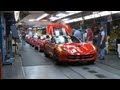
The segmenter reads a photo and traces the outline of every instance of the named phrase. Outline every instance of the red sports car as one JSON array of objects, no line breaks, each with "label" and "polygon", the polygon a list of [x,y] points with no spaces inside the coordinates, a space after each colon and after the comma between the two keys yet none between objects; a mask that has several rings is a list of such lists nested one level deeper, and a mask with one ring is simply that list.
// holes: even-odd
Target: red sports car
[{"label": "red sports car", "polygon": [[59,64],[61,62],[82,62],[86,61],[84,62],[94,63],[94,60],[95,62],[97,56],[97,52],[95,46],[89,43],[85,43],[81,42],[75,37],[71,35],[72,33],[71,28],[70,30],[69,26],[61,24],[52,24],[47,26],[47,34],[51,35],[53,37],[49,39],[51,40],[46,40],[44,46],[44,53],[46,57],[50,56],[53,57],[55,64]]},{"label": "red sports car", "polygon": [[34,42],[35,38],[31,37],[30,40],[30,45],[33,46],[34,46]]},{"label": "red sports car", "polygon": [[55,64],[59,64],[61,62],[82,62],[86,61],[84,62],[94,63],[95,59],[96,61],[97,54],[95,46],[89,43],[80,43],[80,42],[76,37],[72,36],[55,36],[50,40],[48,40],[45,42],[44,53],[46,57],[50,56],[53,57]]},{"label": "red sports car", "polygon": [[38,51],[41,51],[39,52],[44,51],[44,45],[46,38],[45,34],[44,36],[39,36],[37,40],[36,38],[34,43],[35,49],[38,49]]}]

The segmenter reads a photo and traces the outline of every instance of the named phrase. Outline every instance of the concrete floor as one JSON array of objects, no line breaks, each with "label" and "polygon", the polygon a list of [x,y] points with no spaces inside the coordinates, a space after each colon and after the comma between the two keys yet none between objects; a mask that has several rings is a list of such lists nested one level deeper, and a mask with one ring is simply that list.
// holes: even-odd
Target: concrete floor
[{"label": "concrete floor", "polygon": [[60,66],[54,65],[52,60],[48,58],[45,57],[44,54],[39,52],[32,47],[27,44],[25,44],[24,47],[22,47],[20,51],[21,55],[21,58],[20,56],[16,56],[16,58],[15,63],[14,61],[12,65],[6,65],[2,67],[2,78],[5,79],[120,79],[120,59],[118,59],[116,55],[106,55],[106,60],[101,61],[97,60],[94,65],[66,65],[68,66],[62,65]]}]

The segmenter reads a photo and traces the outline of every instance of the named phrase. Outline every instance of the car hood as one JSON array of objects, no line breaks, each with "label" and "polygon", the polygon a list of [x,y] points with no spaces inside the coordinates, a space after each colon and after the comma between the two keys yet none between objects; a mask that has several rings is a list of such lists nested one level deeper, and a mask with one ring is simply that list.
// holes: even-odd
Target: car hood
[{"label": "car hood", "polygon": [[76,55],[89,54],[94,51],[95,51],[95,49],[93,45],[89,43],[68,43],[60,45],[62,49],[63,50],[69,53],[70,54]]}]

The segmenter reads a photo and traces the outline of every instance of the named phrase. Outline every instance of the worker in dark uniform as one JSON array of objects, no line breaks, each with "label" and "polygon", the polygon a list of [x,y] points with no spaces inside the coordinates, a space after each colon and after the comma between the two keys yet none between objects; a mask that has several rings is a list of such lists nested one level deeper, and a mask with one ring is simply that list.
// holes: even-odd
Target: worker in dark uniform
[{"label": "worker in dark uniform", "polygon": [[102,25],[100,28],[100,30],[98,36],[97,44],[98,50],[99,59],[102,60],[106,59],[105,58],[105,48],[106,44],[105,46],[106,41],[105,38],[106,40],[106,35],[104,26]]}]

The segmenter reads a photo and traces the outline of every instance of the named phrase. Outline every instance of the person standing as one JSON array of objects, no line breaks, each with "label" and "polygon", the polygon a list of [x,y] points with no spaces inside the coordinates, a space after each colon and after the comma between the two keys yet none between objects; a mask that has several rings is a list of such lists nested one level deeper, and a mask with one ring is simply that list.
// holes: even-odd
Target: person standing
[{"label": "person standing", "polygon": [[74,36],[80,40],[81,42],[81,34],[80,30],[76,29],[73,36]]},{"label": "person standing", "polygon": [[86,42],[93,44],[93,32],[91,28],[89,26],[87,30]]},{"label": "person standing", "polygon": [[86,42],[87,34],[87,29],[86,29],[83,34],[83,42]]},{"label": "person standing", "polygon": [[120,39],[116,39],[116,43],[117,47],[118,56],[120,59]]},{"label": "person standing", "polygon": [[105,48],[106,44],[105,46],[106,40],[106,35],[104,26],[101,26],[100,29],[98,36],[97,44],[98,48],[98,55],[100,56],[98,56],[100,60],[104,60],[105,58]]}]

